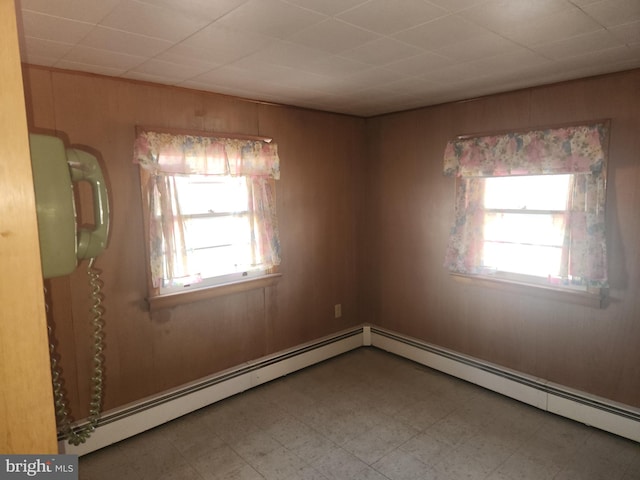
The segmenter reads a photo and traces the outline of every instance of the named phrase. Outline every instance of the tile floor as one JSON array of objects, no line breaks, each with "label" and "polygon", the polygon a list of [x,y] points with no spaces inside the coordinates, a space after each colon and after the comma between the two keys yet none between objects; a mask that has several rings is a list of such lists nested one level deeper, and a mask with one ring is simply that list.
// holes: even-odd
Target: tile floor
[{"label": "tile floor", "polygon": [[403,480],[407,479],[566,480],[640,480],[640,444],[550,414],[373,348],[361,348],[223,401],[80,459],[80,479],[153,480],[263,479],[302,480]]}]

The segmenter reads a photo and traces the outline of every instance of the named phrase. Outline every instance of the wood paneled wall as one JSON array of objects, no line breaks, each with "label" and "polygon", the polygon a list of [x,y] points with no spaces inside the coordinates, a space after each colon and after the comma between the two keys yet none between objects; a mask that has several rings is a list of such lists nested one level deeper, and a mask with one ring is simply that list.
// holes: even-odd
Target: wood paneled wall
[{"label": "wood paneled wall", "polygon": [[[367,207],[359,235],[364,250],[359,265],[361,315],[374,324],[529,374],[640,408],[640,70],[626,72],[520,91],[375,118],[368,121],[368,170],[366,194],[361,204]],[[609,253],[610,303],[604,310],[502,292],[456,282],[444,271],[443,260],[454,207],[454,179],[442,177],[443,153],[447,140],[457,135],[611,118],[607,203],[607,236]]]},{"label": "wood paneled wall", "polygon": [[[369,119],[364,119],[249,102],[220,95],[43,68],[25,67],[24,76],[30,128],[65,134],[70,144],[90,147],[102,160],[112,199],[112,232],[107,250],[96,263],[103,271],[106,318],[106,406],[107,410],[258,357],[362,323],[371,323],[520,371],[627,404],[640,406],[640,223],[640,70],[525,90]],[[455,135],[602,119],[611,118],[611,133],[607,221],[610,256],[611,303],[602,310],[456,283],[442,267],[454,200],[453,179],[442,177],[442,154],[447,140]],[[145,256],[138,171],[131,158],[135,124],[271,136],[279,145],[282,178],[277,185],[283,276],[278,285],[151,313],[146,310]],[[56,331],[71,407],[76,417],[86,416],[90,385],[90,341],[88,285],[84,263],[73,275],[49,282],[51,315]],[[341,302],[344,318],[333,319],[333,305]]]},{"label": "wood paneled wall", "polygon": [[[220,95],[43,68],[25,67],[24,76],[30,129],[52,131],[65,136],[70,144],[89,147],[101,159],[111,196],[111,232],[107,250],[95,263],[102,272],[106,328],[106,409],[110,409],[242,363],[361,323],[356,302],[356,205],[364,187],[357,181],[364,150],[365,120],[355,118],[249,102]],[[281,180],[277,182],[277,202],[282,250],[281,278],[277,285],[151,313],[146,310],[146,266],[138,167],[131,162],[135,125],[271,136],[278,145],[281,161]],[[88,415],[91,363],[88,285],[85,262],[73,275],[49,281],[51,315],[56,333],[70,405],[76,419]],[[343,318],[334,319],[334,306],[342,303]]]}]

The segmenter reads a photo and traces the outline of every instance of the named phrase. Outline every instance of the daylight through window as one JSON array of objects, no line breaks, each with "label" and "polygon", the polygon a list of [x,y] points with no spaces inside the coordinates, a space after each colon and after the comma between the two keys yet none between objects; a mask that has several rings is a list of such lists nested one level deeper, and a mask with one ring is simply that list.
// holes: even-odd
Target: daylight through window
[{"label": "daylight through window", "polygon": [[444,264],[451,272],[470,275],[497,276],[502,279],[546,284],[566,288],[587,290],[607,286],[606,241],[605,228],[606,166],[605,149],[607,134],[605,124],[595,124],[499,135],[459,138],[448,143],[445,153],[445,174],[457,176],[455,214]]},{"label": "daylight through window", "polygon": [[492,177],[484,180],[484,202],[483,245],[482,264],[489,271],[501,271],[546,278],[559,278],[564,270],[562,253],[565,240],[567,221],[567,204],[571,175]]},{"label": "daylight through window", "polygon": [[270,272],[280,261],[279,243],[275,202],[275,181],[279,176],[279,161],[275,144],[262,140],[180,135],[144,131],[138,135],[135,146],[135,159],[141,166],[141,179],[148,209],[149,267],[154,294],[175,293],[243,280]]}]

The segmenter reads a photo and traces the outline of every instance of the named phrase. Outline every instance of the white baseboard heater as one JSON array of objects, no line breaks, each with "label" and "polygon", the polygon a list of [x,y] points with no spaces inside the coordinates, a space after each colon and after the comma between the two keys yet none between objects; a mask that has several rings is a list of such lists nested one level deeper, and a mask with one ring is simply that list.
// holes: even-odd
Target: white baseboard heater
[{"label": "white baseboard heater", "polygon": [[250,362],[117,409],[105,412],[101,417],[93,434],[84,444],[74,446],[59,440],[60,453],[83,455],[125,439],[254,387],[357,348],[373,346],[552,413],[640,442],[640,409],[620,404],[561,386],[414,339],[373,326],[361,326]]}]

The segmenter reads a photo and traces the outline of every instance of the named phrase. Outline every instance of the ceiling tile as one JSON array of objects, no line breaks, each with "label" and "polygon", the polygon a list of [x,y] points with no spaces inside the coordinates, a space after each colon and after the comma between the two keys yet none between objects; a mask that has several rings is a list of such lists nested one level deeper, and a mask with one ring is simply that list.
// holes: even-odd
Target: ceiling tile
[{"label": "ceiling tile", "polygon": [[380,38],[380,36],[338,20],[333,19],[329,19],[307,28],[292,36],[289,40],[305,45],[309,47],[319,49],[331,53],[337,54],[364,44],[377,38]]},{"label": "ceiling tile", "polygon": [[609,27],[626,24],[640,20],[640,1],[636,0],[603,0],[583,6],[583,10],[603,26]]},{"label": "ceiling tile", "polygon": [[607,28],[611,33],[623,42],[627,44],[631,44],[640,42],[640,20],[635,22],[626,24],[618,26]]},{"label": "ceiling tile", "polygon": [[23,52],[23,58],[26,62],[31,63],[33,58],[48,58],[51,64],[63,57],[74,46],[71,44],[56,42],[30,37],[25,37],[24,47],[26,51]]},{"label": "ceiling tile", "polygon": [[576,78],[580,78],[640,67],[640,44],[637,48],[623,47],[617,47],[570,58],[563,60],[556,71],[551,71],[547,79],[548,83]]},{"label": "ceiling tile", "polygon": [[74,44],[81,40],[93,27],[93,24],[27,11],[22,12],[23,29],[28,36],[64,43]]},{"label": "ceiling tile", "polygon": [[110,51],[96,49],[79,45],[75,45],[63,58],[64,61],[104,67],[110,69],[126,71],[139,65],[146,59],[144,57],[131,55]]},{"label": "ceiling tile", "polygon": [[485,29],[474,24],[457,15],[449,15],[432,21],[411,29],[398,33],[394,37],[410,44],[415,45],[428,50],[436,50],[448,45],[470,39],[487,33]]},{"label": "ceiling tile", "polygon": [[247,70],[232,66],[222,66],[192,78],[189,80],[202,84],[208,83],[218,85],[227,85],[232,86],[232,88],[242,89],[251,91],[255,86],[257,79],[247,74]]},{"label": "ceiling tile", "polygon": [[374,67],[351,75],[345,76],[342,80],[342,87],[351,94],[353,94],[359,90],[366,88],[371,88],[402,80],[407,76],[397,71],[396,71],[378,67]]},{"label": "ceiling tile", "polygon": [[195,17],[146,3],[141,3],[131,0],[125,0],[100,22],[103,26],[128,32],[171,41],[179,41],[196,32],[209,23],[207,19]]},{"label": "ceiling tile", "polygon": [[522,25],[516,25],[501,32],[501,34],[523,45],[529,46],[533,46],[554,41],[558,41],[579,35],[602,30],[602,26],[596,22],[586,14],[578,9],[572,9],[563,11],[544,17],[539,18],[535,20]]},{"label": "ceiling tile", "polygon": [[370,98],[385,98],[385,92],[371,86],[371,88],[362,88],[349,94],[349,103],[365,103],[370,101]]},{"label": "ceiling tile", "polygon": [[588,53],[623,45],[623,43],[607,30],[602,29],[598,31],[585,34],[555,42],[546,43],[532,47],[533,50],[548,58],[557,60],[579,55],[588,54]]},{"label": "ceiling tile", "polygon": [[250,90],[244,90],[236,86],[230,86],[229,82],[217,83],[205,80],[201,80],[194,78],[175,84],[183,87],[206,91],[213,91],[220,94],[234,96],[249,99],[254,99],[255,93]]},{"label": "ceiling tile", "polygon": [[91,64],[92,63],[87,64],[79,62],[70,61],[63,58],[54,65],[56,68],[86,72],[109,76],[119,77],[125,70],[118,68],[111,68],[103,65]]},{"label": "ceiling tile", "polygon": [[269,45],[257,52],[243,58],[242,61],[247,63],[256,62],[265,62],[285,66],[297,68],[302,68],[318,60],[327,58],[330,54],[298,44],[280,40],[275,40]]},{"label": "ceiling tile", "polygon": [[316,0],[285,0],[287,3],[328,15],[335,15],[350,9],[360,4],[365,3],[369,0],[324,0],[320,1]]},{"label": "ceiling tile", "polygon": [[455,85],[464,81],[470,81],[475,78],[483,75],[487,72],[481,65],[471,62],[453,64],[439,69],[423,72],[422,76],[429,81],[450,86]]},{"label": "ceiling tile", "polygon": [[191,69],[199,69],[202,73],[221,66],[221,64],[193,57],[185,54],[188,50],[183,49],[180,46],[170,49],[156,56],[155,59],[167,62],[174,65],[178,68],[182,68],[182,66]]},{"label": "ceiling tile", "polygon": [[455,62],[451,59],[443,56],[442,55],[430,52],[426,52],[415,56],[387,64],[384,68],[395,70],[409,76],[417,75],[421,75],[422,73],[445,67]]},{"label": "ceiling tile", "polygon": [[459,15],[470,21],[486,28],[496,33],[502,33],[503,31],[510,30],[517,26],[525,26],[541,18],[556,14],[565,10],[570,9],[578,10],[578,8],[569,3],[565,0],[546,0],[524,1],[520,0],[516,1],[510,0],[490,0],[473,7],[465,10],[459,13]]},{"label": "ceiling tile", "polygon": [[[308,72],[290,69],[285,69],[284,75],[274,76],[268,80],[272,83],[293,89],[316,90],[331,90],[340,84],[339,80],[334,77],[329,77]],[[263,78],[259,78],[259,83]]]},{"label": "ceiling tile", "polygon": [[588,5],[593,3],[597,3],[603,0],[568,0],[575,5],[580,7]]},{"label": "ceiling tile", "polygon": [[250,0],[216,22],[218,25],[228,28],[260,34],[267,36],[284,39],[309,26],[318,23],[328,17],[321,14],[276,0]]},{"label": "ceiling tile", "polygon": [[134,70],[131,70],[121,75],[122,78],[124,78],[143,81],[166,85],[176,85],[180,83],[184,80],[173,76],[169,76],[155,75],[150,73],[142,72]]},{"label": "ceiling tile", "polygon": [[316,73],[329,76],[338,76],[349,75],[371,68],[370,65],[345,58],[328,54],[327,57],[319,58],[308,64],[303,66],[305,70]]},{"label": "ceiling tile", "polygon": [[430,3],[445,9],[452,13],[471,8],[480,4],[486,2],[486,0],[429,0],[429,4]]},{"label": "ceiling tile", "polygon": [[22,60],[28,63],[176,85],[257,100],[296,105],[358,115],[374,115],[558,81],[640,67],[640,17],[638,0],[363,0],[22,0],[19,30]]},{"label": "ceiling tile", "polygon": [[522,72],[527,71],[536,66],[543,65],[550,63],[549,59],[529,50],[523,48],[517,51],[498,55],[477,60],[471,63],[479,68],[477,75],[482,76],[493,76],[497,75],[504,76],[512,72]]},{"label": "ceiling tile", "polygon": [[[25,53],[24,59],[30,64],[48,67],[53,67],[60,60],[55,57],[45,56],[41,56],[34,54],[29,55],[28,60]],[[21,47],[21,53],[23,50]]]},{"label": "ceiling tile", "polygon": [[115,7],[119,4],[121,0],[104,0],[97,2],[82,0],[20,0],[20,4],[22,9],[51,15],[59,17],[81,21],[89,23],[98,23]]},{"label": "ceiling tile", "polygon": [[340,19],[362,28],[383,34],[390,34],[407,29],[448,14],[446,10],[427,3],[423,0],[403,0],[400,9],[396,0],[372,0],[337,16]]},{"label": "ceiling tile", "polygon": [[163,51],[171,47],[172,43],[166,40],[144,36],[98,25],[91,30],[82,40],[82,45],[94,48],[142,56],[154,56]]},{"label": "ceiling tile", "polygon": [[219,18],[245,3],[247,0],[153,0],[136,0],[139,2],[161,7],[176,12],[199,18],[203,18],[211,21]]},{"label": "ceiling tile", "polygon": [[342,53],[339,55],[363,63],[375,65],[384,65],[405,58],[415,56],[423,52],[422,50],[414,46],[409,45],[389,37],[383,37]]},{"label": "ceiling tile", "polygon": [[305,83],[326,82],[328,77],[312,73],[294,69],[290,67],[279,65],[264,61],[244,61],[244,59],[229,66],[242,72],[245,77],[253,79],[256,83],[265,82],[280,82],[284,84],[291,84],[297,82],[301,85]]},{"label": "ceiling tile", "polygon": [[491,32],[487,32],[459,42],[452,43],[441,48],[435,50],[438,54],[460,61],[468,61],[481,58],[493,56],[499,54],[507,53],[522,49],[522,47],[512,41]]},{"label": "ceiling tile", "polygon": [[244,32],[219,26],[216,22],[198,32],[171,49],[175,53],[182,51],[183,54],[204,60],[222,64],[232,62],[266,47],[275,40],[256,33]]},{"label": "ceiling tile", "polygon": [[211,66],[204,64],[196,65],[192,64],[190,65],[183,63],[179,64],[157,59],[150,59],[131,70],[127,73],[137,73],[150,74],[155,76],[171,78],[175,81],[182,81],[197,76],[213,69]]},{"label": "ceiling tile", "polygon": [[376,87],[387,95],[393,96],[396,100],[400,98],[407,99],[414,99],[420,97],[424,98],[425,93],[432,92],[440,87],[438,83],[430,82],[423,77],[417,76],[413,76],[411,77],[405,77],[399,80],[380,85]]}]

